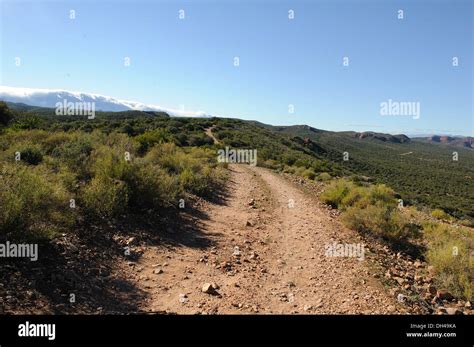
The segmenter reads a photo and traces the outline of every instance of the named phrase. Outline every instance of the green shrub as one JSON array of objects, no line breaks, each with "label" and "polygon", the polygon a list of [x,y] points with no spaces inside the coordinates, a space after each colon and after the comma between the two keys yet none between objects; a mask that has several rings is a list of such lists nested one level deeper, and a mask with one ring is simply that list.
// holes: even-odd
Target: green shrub
[{"label": "green shrub", "polygon": [[470,300],[474,300],[474,261],[473,257],[474,245],[474,235],[471,229],[463,228],[456,228],[438,223],[426,223],[424,226],[424,235],[428,245],[426,256],[427,262],[435,268],[435,280],[439,286],[448,289],[454,296]]},{"label": "green shrub", "polygon": [[[118,216],[132,210],[139,213],[151,209],[155,211],[177,205],[178,201],[187,193],[210,197],[217,185],[221,184],[225,176],[225,165],[218,164],[215,151],[193,147],[182,148],[170,143],[159,143],[167,140],[166,131],[160,130],[147,132],[133,139],[122,133],[115,132],[120,128],[120,122],[112,123],[107,126],[112,129],[110,133],[94,130],[96,123],[92,123],[91,132],[86,134],[76,130],[66,133],[59,130],[55,133],[37,129],[25,131],[11,129],[0,137],[0,166],[19,171],[17,175],[4,174],[1,181],[6,180],[5,187],[0,196],[0,232],[5,233],[15,230],[31,231],[37,233],[58,228],[65,225],[64,221],[74,221],[70,214],[86,212],[85,219],[93,215],[106,218]],[[21,160],[37,166],[27,167],[14,162],[14,154],[17,150],[21,152]],[[69,209],[69,200],[78,195],[78,210]],[[68,129],[77,129],[83,126],[83,122],[71,121],[68,125]],[[144,131],[147,127],[140,127],[131,122],[134,133]],[[142,158],[138,153],[140,148],[149,152]],[[201,126],[192,126],[201,132]],[[29,193],[36,189],[36,194]]]},{"label": "green shrub", "polygon": [[95,149],[91,154],[91,162],[90,171],[95,176],[108,177],[119,180],[126,180],[126,178],[132,170],[132,160],[131,156],[129,161],[124,151],[103,145]]},{"label": "green shrub", "polygon": [[207,193],[207,183],[203,176],[198,173],[194,173],[189,169],[184,169],[179,175],[179,180],[184,190],[193,193],[197,195],[203,195]]},{"label": "green shrub", "polygon": [[407,215],[400,212],[396,207],[397,205],[394,191],[384,185],[357,185],[350,181],[344,179],[340,179],[331,183],[321,195],[322,201],[343,211],[342,218],[343,223],[348,227],[359,232],[371,233],[387,241],[397,247],[410,245],[410,240],[419,236],[419,226],[411,222]]},{"label": "green shrub", "polygon": [[227,165],[217,165],[215,152],[208,150],[197,148],[192,148],[184,150],[177,147],[173,144],[168,143],[156,146],[145,156],[145,160],[153,165],[157,165],[165,170],[170,175],[177,175],[179,178],[179,183],[184,191],[201,196],[207,196],[211,195],[214,188],[223,181],[224,177],[221,167],[225,167]]},{"label": "green shrub", "polygon": [[389,188],[384,185],[376,184],[377,185],[361,186],[354,185],[347,195],[342,199],[341,204],[343,208],[351,206],[355,206],[360,208],[364,208],[369,206],[374,205],[385,207],[396,207],[397,203],[395,197],[395,193]]},{"label": "green shrub", "polygon": [[337,209],[341,204],[342,200],[347,196],[352,189],[354,189],[354,185],[352,182],[345,180],[338,180],[331,183],[323,192],[320,197],[323,202]]},{"label": "green shrub", "polygon": [[76,174],[71,171],[68,167],[64,165],[60,165],[60,166],[56,168],[57,172],[57,178],[62,184],[66,189],[67,191],[77,193],[79,189],[79,183]]},{"label": "green shrub", "polygon": [[283,172],[291,174],[295,174],[297,168],[292,166],[284,165],[283,170]]},{"label": "green shrub", "polygon": [[317,177],[318,182],[319,181],[323,181],[324,182],[330,180],[332,178],[330,174],[326,172],[324,172],[320,173]]},{"label": "green shrub", "polygon": [[40,117],[33,115],[25,114],[27,115],[21,115],[15,118],[15,119],[12,126],[13,129],[18,130],[38,129],[43,123],[43,121]]},{"label": "green shrub", "polygon": [[431,212],[431,216],[437,219],[442,220],[449,220],[450,218],[449,214],[448,214],[444,211],[440,209],[435,209]]},{"label": "green shrub", "polygon": [[149,151],[145,157],[146,161],[151,163],[154,165],[158,165],[165,169],[171,174],[179,174],[184,168],[185,162],[180,159],[183,159],[181,153],[175,145],[171,143],[166,143],[164,144],[155,146],[154,148]]},{"label": "green shrub", "polygon": [[208,197],[212,195],[214,188],[222,182],[224,178],[223,172],[218,168],[212,169],[208,166],[203,166],[198,172],[194,172],[188,169],[186,169],[180,173],[179,178],[181,184],[184,190],[193,194],[203,197]]},{"label": "green shrub", "polygon": [[370,205],[364,208],[354,207],[350,207],[343,213],[342,218],[343,223],[348,227],[356,231],[372,233],[395,245],[400,246],[406,244],[410,239],[418,237],[419,234],[417,226],[409,221],[405,216],[395,209],[388,208],[383,206]]},{"label": "green shrub", "polygon": [[43,155],[40,148],[36,146],[31,145],[20,149],[18,152],[20,152],[20,160],[24,162],[31,165],[37,165],[43,161]]},{"label": "green shrub", "polygon": [[170,142],[172,137],[170,133],[163,129],[157,129],[155,130],[146,132],[140,135],[135,137],[134,140],[140,144],[139,150],[138,148],[139,153],[143,154],[145,153],[156,144]]},{"label": "green shrub", "polygon": [[370,186],[370,198],[372,203],[379,202],[380,202],[384,205],[392,205],[392,206],[396,205],[395,192],[390,188],[383,184],[376,184]]},{"label": "green shrub", "polygon": [[311,169],[307,169],[302,172],[302,176],[311,180],[314,180],[316,176],[315,172]]},{"label": "green shrub", "polygon": [[42,141],[42,146],[44,149],[46,154],[51,155],[54,150],[64,145],[72,140],[72,138],[71,134],[66,133],[62,132],[57,132],[59,133],[54,133],[52,134]]},{"label": "green shrub", "polygon": [[125,182],[105,176],[97,176],[85,187],[82,196],[85,206],[90,213],[102,217],[114,217],[124,212],[128,205],[128,188]]},{"label": "green shrub", "polygon": [[321,195],[322,201],[332,206],[343,210],[351,206],[356,206],[362,208],[372,205],[388,206],[393,207],[397,206],[397,201],[395,198],[395,193],[389,188],[382,184],[370,185],[357,185],[351,181],[345,179],[341,179],[331,183]]},{"label": "green shrub", "polygon": [[176,176],[172,176],[162,169],[156,166],[150,164],[134,165],[133,170],[130,170],[128,175],[124,178],[130,190],[130,206],[133,208],[160,209],[177,205],[178,197],[181,193],[180,185]]},{"label": "green shrub", "polygon": [[214,142],[214,140],[206,135],[204,134],[195,134],[197,135],[192,135],[188,137],[187,142],[189,146],[197,146],[212,145]]},{"label": "green shrub", "polygon": [[0,126],[5,126],[9,124],[9,123],[13,118],[13,114],[4,101],[0,101]]},{"label": "green shrub", "polygon": [[54,175],[40,167],[30,168],[13,164],[2,164],[0,168],[0,180],[2,184],[0,191],[0,234],[5,235],[14,241],[28,237],[41,238],[54,236],[57,232],[66,230],[75,221],[69,203],[71,197]]},{"label": "green shrub", "polygon": [[339,204],[340,208],[344,208],[348,206],[353,206],[357,204],[358,207],[366,206],[370,204],[370,194],[369,190],[365,187],[351,186],[350,188],[343,198],[341,199]]},{"label": "green shrub", "polygon": [[272,159],[268,159],[263,162],[263,165],[264,167],[276,170],[281,169],[281,164],[277,161]]},{"label": "green shrub", "polygon": [[76,136],[71,140],[64,143],[60,146],[51,149],[51,156],[59,161],[59,164],[65,164],[72,172],[76,173],[78,177],[89,177],[90,155],[93,149],[90,138],[86,136]]}]

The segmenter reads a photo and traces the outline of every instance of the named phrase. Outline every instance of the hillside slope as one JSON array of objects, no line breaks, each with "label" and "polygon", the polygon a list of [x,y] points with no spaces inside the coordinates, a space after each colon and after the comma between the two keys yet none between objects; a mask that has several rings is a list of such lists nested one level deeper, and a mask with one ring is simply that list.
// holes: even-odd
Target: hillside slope
[{"label": "hillside slope", "polygon": [[[429,206],[438,207],[459,216],[464,215],[474,217],[474,151],[463,148],[456,148],[415,140],[408,141],[401,135],[386,135],[383,140],[374,136],[362,137],[353,132],[336,132],[322,131],[306,126],[295,126],[291,127],[274,127],[275,131],[292,136],[306,137],[317,143],[327,151],[327,158],[341,165],[354,173],[372,177],[376,181],[387,184],[401,194],[403,199],[410,203],[421,203]],[[458,160],[453,160],[453,151],[458,152]],[[347,152],[349,160],[344,161],[344,152]]]},{"label": "hillside slope", "polygon": [[[215,141],[206,134],[206,129],[213,127],[213,131],[221,147],[258,149],[258,165],[280,170],[289,170],[312,179],[323,179],[322,173],[328,173],[333,176],[355,175],[368,177],[375,181],[387,184],[398,192],[406,203],[425,205],[432,208],[441,208],[458,217],[466,217],[474,218],[474,151],[466,148],[446,146],[447,145],[408,138],[403,135],[392,135],[368,132],[364,133],[350,132],[334,132],[317,129],[306,125],[288,126],[273,126],[253,121],[221,118],[169,118],[168,114],[161,112],[127,111],[123,112],[98,112],[95,120],[86,120],[82,117],[56,116],[52,108],[40,108],[17,104],[10,104],[22,117],[31,118],[40,115],[40,120],[20,122],[17,128],[28,129],[32,127],[45,129],[82,130],[89,132],[98,129],[108,132],[118,131],[133,136],[138,136],[154,129],[163,129],[166,135],[179,146],[213,146]],[[453,160],[453,151],[457,152],[458,160]],[[345,153],[348,160],[344,160]]]}]

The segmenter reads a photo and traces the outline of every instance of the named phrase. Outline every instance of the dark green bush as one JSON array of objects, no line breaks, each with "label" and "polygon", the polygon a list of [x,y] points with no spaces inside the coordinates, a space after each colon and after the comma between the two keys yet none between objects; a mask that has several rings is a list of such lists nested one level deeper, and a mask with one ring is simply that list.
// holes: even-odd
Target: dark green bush
[{"label": "dark green bush", "polygon": [[40,148],[37,146],[29,146],[23,148],[19,150],[20,156],[21,161],[31,165],[37,165],[43,161],[43,155]]}]

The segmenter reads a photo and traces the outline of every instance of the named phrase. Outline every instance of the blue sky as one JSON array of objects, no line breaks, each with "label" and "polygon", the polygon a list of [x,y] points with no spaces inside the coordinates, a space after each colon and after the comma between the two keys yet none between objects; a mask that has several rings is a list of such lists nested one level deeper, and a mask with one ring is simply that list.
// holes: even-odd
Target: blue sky
[{"label": "blue sky", "polygon": [[[0,84],[15,87],[59,89],[97,93],[167,107],[206,112],[210,114],[256,120],[272,124],[308,124],[321,129],[415,133],[444,133],[474,135],[473,96],[473,2],[468,0],[424,1],[354,1],[271,1],[267,0],[217,1],[25,1],[1,0]],[[380,103],[389,100],[420,103],[420,119],[406,116],[380,116]],[[458,57],[460,66],[452,67],[452,57]],[[76,10],[76,20],[69,19],[70,9]],[[399,8],[404,10],[404,20],[397,19]],[[131,66],[124,67],[124,57],[130,57]],[[290,21],[287,13],[293,9],[296,17]],[[187,17],[181,21],[178,16],[181,8]],[[349,57],[349,66],[342,66],[344,56]],[[15,66],[15,57],[21,57],[21,67]],[[234,57],[239,57],[240,66],[234,67]],[[289,113],[289,104],[294,105],[294,113]]]}]

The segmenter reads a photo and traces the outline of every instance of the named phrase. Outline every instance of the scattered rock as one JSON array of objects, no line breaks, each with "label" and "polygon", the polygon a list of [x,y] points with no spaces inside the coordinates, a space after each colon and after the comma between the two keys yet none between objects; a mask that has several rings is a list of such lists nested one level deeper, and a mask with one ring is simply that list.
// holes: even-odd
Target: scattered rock
[{"label": "scattered rock", "polygon": [[446,308],[446,311],[448,315],[457,315],[462,314],[464,313],[460,310],[454,307],[448,307],[450,308]]},{"label": "scattered rock", "polygon": [[303,311],[308,311],[312,310],[312,306],[310,305],[305,305],[303,309],[305,310]]},{"label": "scattered rock", "polygon": [[441,289],[437,291],[436,297],[442,300],[452,300],[453,298],[452,294],[448,292],[448,291],[444,289]]},{"label": "scattered rock", "polygon": [[290,292],[290,294],[289,292],[286,296],[286,298],[289,303],[293,303],[294,301],[294,294]]},{"label": "scattered rock", "polygon": [[188,299],[187,295],[183,293],[179,294],[179,300],[181,303],[185,303]]},{"label": "scattered rock", "polygon": [[399,285],[403,285],[405,281],[403,278],[399,277],[393,277],[394,280],[397,281],[397,282]]},{"label": "scattered rock", "polygon": [[213,283],[205,283],[202,287],[202,292],[213,295],[219,294],[217,292],[217,290],[219,287],[217,284]]},{"label": "scattered rock", "polygon": [[400,302],[405,302],[406,300],[406,296],[400,293],[397,295],[397,300]]},{"label": "scattered rock", "polygon": [[249,220],[246,221],[246,226],[251,227],[253,226],[253,223]]},{"label": "scattered rock", "polygon": [[155,274],[162,274],[163,272],[164,271],[160,268],[156,269],[154,271]]}]

